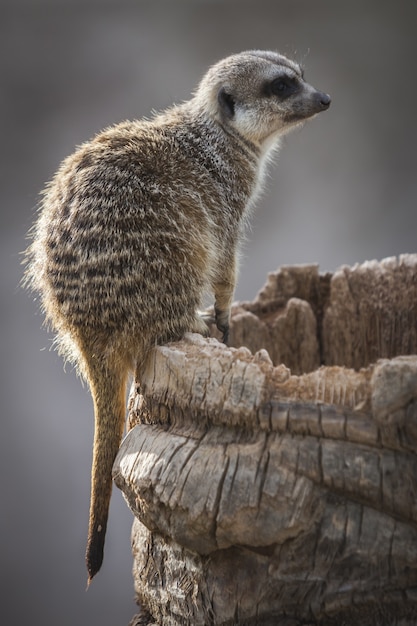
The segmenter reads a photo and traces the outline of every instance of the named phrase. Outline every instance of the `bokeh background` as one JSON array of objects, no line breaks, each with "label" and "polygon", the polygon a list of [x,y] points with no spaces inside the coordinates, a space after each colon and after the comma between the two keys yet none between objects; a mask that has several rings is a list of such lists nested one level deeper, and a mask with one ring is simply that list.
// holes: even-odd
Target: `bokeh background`
[{"label": "bokeh background", "polygon": [[74,147],[107,125],[130,118],[149,116],[151,111],[187,99],[208,66],[229,53],[251,48],[277,49],[305,64],[307,80],[333,96],[332,107],[298,132],[289,135],[276,163],[271,167],[266,190],[258,206],[244,254],[236,297],[250,300],[263,284],[267,272],[283,264],[318,263],[324,272],[343,265],[417,250],[416,110],[417,5],[414,1],[360,0],[253,0],[136,1],[118,0],[3,0],[0,5],[1,247],[1,404],[0,467],[2,482],[0,525],[0,586],[2,623],[12,626],[28,621],[38,624],[66,626],[97,624],[101,626],[127,625],[135,611],[131,573],[130,532],[132,518],[117,488],[113,493],[104,566],[87,593],[84,560],[93,429],[92,406],[88,391],[50,348],[52,339],[43,328],[36,301],[20,288],[22,250],[26,247],[25,235],[33,221],[39,192],[61,161]]}]

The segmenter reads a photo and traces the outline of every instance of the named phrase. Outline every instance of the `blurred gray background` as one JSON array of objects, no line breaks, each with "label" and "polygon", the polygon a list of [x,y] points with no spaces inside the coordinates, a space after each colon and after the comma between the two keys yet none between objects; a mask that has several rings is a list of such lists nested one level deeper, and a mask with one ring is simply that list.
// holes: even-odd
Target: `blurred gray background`
[{"label": "blurred gray background", "polygon": [[51,349],[51,338],[43,328],[36,301],[19,287],[22,251],[26,246],[25,236],[34,218],[39,192],[67,154],[103,127],[122,120],[149,115],[154,110],[188,98],[207,66],[227,54],[250,48],[274,48],[304,63],[309,82],[332,95],[332,107],[298,132],[289,135],[276,163],[271,167],[267,188],[257,209],[242,262],[237,299],[251,299],[263,284],[267,272],[283,264],[318,262],[322,270],[417,250],[416,108],[417,4],[411,1],[361,0],[212,1],[42,0],[9,0],[0,4],[1,245],[2,421],[0,456],[3,495],[0,521],[2,622],[12,626],[28,621],[48,625],[127,625],[135,611],[131,573],[130,532],[132,518],[118,490],[114,489],[103,568],[86,594],[85,551],[93,422],[89,392]]}]

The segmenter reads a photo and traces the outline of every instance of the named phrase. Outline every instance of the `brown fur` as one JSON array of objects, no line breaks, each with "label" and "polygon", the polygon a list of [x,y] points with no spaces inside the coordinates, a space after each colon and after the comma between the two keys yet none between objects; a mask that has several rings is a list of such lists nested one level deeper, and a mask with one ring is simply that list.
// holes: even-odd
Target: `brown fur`
[{"label": "brown fur", "polygon": [[[289,129],[328,107],[330,99],[304,82],[300,66],[275,53],[252,51],[226,58],[210,69],[191,100],[147,121],[125,122],[103,131],[65,160],[44,193],[40,212],[28,253],[27,280],[41,295],[47,320],[56,331],[59,350],[76,363],[89,384],[94,402],[95,428],[89,532],[86,559],[90,582],[101,566],[111,489],[111,468],[124,430],[126,385],[130,373],[137,371],[138,378],[153,345],[180,338],[186,331],[206,332],[206,325],[198,313],[205,290],[214,291],[216,321],[226,340],[236,278],[238,250],[248,212],[262,183],[262,174],[268,152]],[[280,76],[288,85],[283,87],[270,87]]]}]

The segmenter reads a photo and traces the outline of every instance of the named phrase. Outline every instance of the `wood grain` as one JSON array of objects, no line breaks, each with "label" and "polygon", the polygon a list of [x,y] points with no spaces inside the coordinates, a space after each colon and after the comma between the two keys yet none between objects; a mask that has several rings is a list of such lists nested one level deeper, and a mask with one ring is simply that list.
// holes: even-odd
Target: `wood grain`
[{"label": "wood grain", "polygon": [[[139,390],[134,385],[129,402],[131,428],[122,445],[114,466],[114,476],[136,518],[132,534],[135,587],[139,602],[150,612],[154,624],[244,624],[328,624],[417,624],[417,255],[406,256],[344,269],[322,277],[315,266],[284,268],[271,275],[254,302],[235,304],[231,332],[232,348],[191,333],[183,341],[155,348]],[[383,302],[386,313],[374,319]],[[369,293],[368,305],[357,303]],[[290,354],[284,366],[279,357]]]}]

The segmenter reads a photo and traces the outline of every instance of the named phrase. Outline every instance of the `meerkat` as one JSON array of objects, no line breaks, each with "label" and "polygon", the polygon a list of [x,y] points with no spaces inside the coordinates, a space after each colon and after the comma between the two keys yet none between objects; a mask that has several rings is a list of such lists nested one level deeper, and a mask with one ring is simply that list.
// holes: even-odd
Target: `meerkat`
[{"label": "meerkat", "polygon": [[45,189],[27,253],[26,281],[40,296],[46,319],[56,333],[58,350],[76,365],[89,384],[94,404],[95,425],[87,554],[88,585],[101,567],[112,484],[112,467],[124,431],[127,382],[130,375],[136,374],[138,382],[152,347],[180,338],[187,332],[207,333],[207,320],[198,314],[206,290],[213,292],[215,322],[226,343],[236,279],[239,249],[248,215],[262,186],[265,164],[285,133],[329,107],[331,98],[306,83],[300,65],[275,52],[254,50],[231,55],[209,68],[191,99],[147,120],[124,122],[104,130],[66,159]]}]

